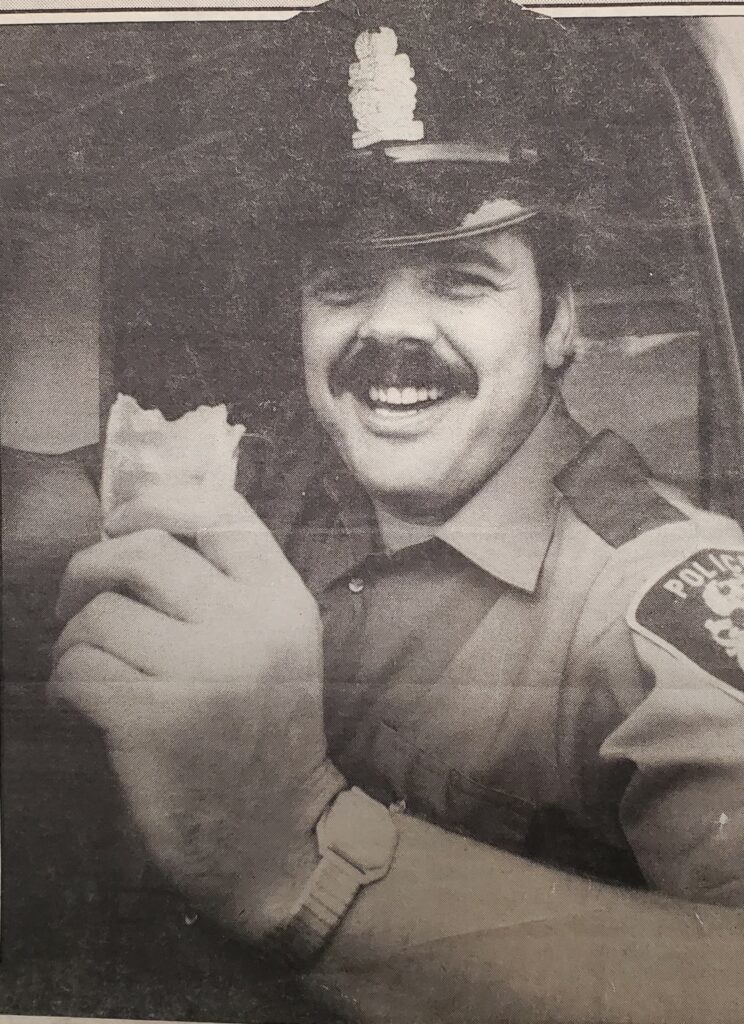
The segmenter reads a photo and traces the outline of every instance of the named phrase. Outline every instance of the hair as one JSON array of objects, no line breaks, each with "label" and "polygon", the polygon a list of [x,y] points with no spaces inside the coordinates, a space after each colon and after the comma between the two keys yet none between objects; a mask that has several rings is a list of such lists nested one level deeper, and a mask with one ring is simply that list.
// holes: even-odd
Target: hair
[{"label": "hair", "polygon": [[576,230],[567,217],[547,216],[538,218],[525,224],[521,230],[522,236],[531,249],[542,296],[542,334],[547,334],[556,316],[558,299],[567,288],[576,283],[581,265],[580,243]]},{"label": "hair", "polygon": [[[570,287],[576,284],[582,262],[580,238],[573,222],[567,216],[549,215],[528,222],[521,230],[522,237],[531,250],[542,298],[541,323],[541,334],[546,337],[555,320],[560,296]],[[546,377],[552,386],[557,386],[575,358],[570,353],[559,367],[545,370]]]}]

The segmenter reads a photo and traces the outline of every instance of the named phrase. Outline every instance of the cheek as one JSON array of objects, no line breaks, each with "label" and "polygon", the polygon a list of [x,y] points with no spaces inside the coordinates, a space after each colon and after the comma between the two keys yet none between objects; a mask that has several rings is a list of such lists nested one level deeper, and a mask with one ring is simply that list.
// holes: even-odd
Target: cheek
[{"label": "cheek", "polygon": [[339,312],[307,301],[303,307],[302,326],[302,348],[306,368],[321,370],[331,365],[342,351],[352,333],[353,327],[350,317]]},{"label": "cheek", "polygon": [[507,375],[511,378],[531,378],[541,369],[543,360],[543,345],[540,327],[540,307],[522,302],[521,297],[507,294],[500,299],[485,304],[477,309],[463,310],[450,324],[451,336],[467,360],[471,362],[484,378]]},{"label": "cheek", "polygon": [[317,325],[306,317],[303,319],[302,338],[303,363],[306,391],[313,407],[318,411],[318,402],[322,399],[323,383],[326,378],[325,366],[331,362],[326,355],[327,344],[322,331],[317,330]]}]

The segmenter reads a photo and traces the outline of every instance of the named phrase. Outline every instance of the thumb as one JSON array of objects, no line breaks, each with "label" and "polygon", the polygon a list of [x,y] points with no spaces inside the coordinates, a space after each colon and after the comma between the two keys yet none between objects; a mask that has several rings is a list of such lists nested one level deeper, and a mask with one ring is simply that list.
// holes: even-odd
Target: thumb
[{"label": "thumb", "polygon": [[252,513],[252,521],[235,526],[200,531],[196,536],[196,544],[203,555],[215,566],[233,580],[249,589],[261,617],[267,615],[275,620],[277,625],[286,624],[280,629],[284,641],[312,638],[312,647],[303,650],[310,658],[309,679],[317,676],[316,656],[321,642],[320,612],[317,603],[271,533],[258,516]]},{"label": "thumb", "polygon": [[200,551],[212,564],[234,580],[256,584],[261,581],[277,583],[292,575],[299,579],[276,540],[261,520],[249,506],[240,521],[201,530],[196,535],[195,540]]}]

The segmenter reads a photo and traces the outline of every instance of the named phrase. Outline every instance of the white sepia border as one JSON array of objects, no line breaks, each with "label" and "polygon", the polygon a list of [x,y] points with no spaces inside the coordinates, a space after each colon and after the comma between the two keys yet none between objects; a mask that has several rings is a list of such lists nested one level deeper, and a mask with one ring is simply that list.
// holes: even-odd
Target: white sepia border
[{"label": "white sepia border", "polygon": [[[122,0],[0,0],[0,25],[112,23],[206,21],[286,21],[307,10],[320,6],[325,0],[273,0],[269,3],[252,0],[139,0],[127,3]],[[682,3],[666,2],[644,3],[639,0],[594,1],[585,3],[572,0],[545,0],[541,3],[519,1],[523,7],[541,14],[561,18],[652,17],[704,17],[744,17],[744,4],[733,0],[712,0],[702,3],[691,0]]]}]

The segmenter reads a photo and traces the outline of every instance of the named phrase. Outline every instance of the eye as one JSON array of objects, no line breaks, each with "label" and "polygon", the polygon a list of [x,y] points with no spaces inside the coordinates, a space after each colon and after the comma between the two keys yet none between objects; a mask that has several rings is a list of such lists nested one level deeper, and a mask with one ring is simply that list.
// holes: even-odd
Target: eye
[{"label": "eye", "polygon": [[371,279],[369,274],[353,268],[336,268],[318,272],[305,283],[305,292],[317,301],[327,305],[336,306],[348,306],[362,301],[374,290],[374,283]]},{"label": "eye", "polygon": [[451,265],[436,267],[432,272],[429,285],[436,294],[449,298],[461,299],[476,298],[480,297],[491,291],[497,290],[497,285],[490,277],[474,268]]}]

